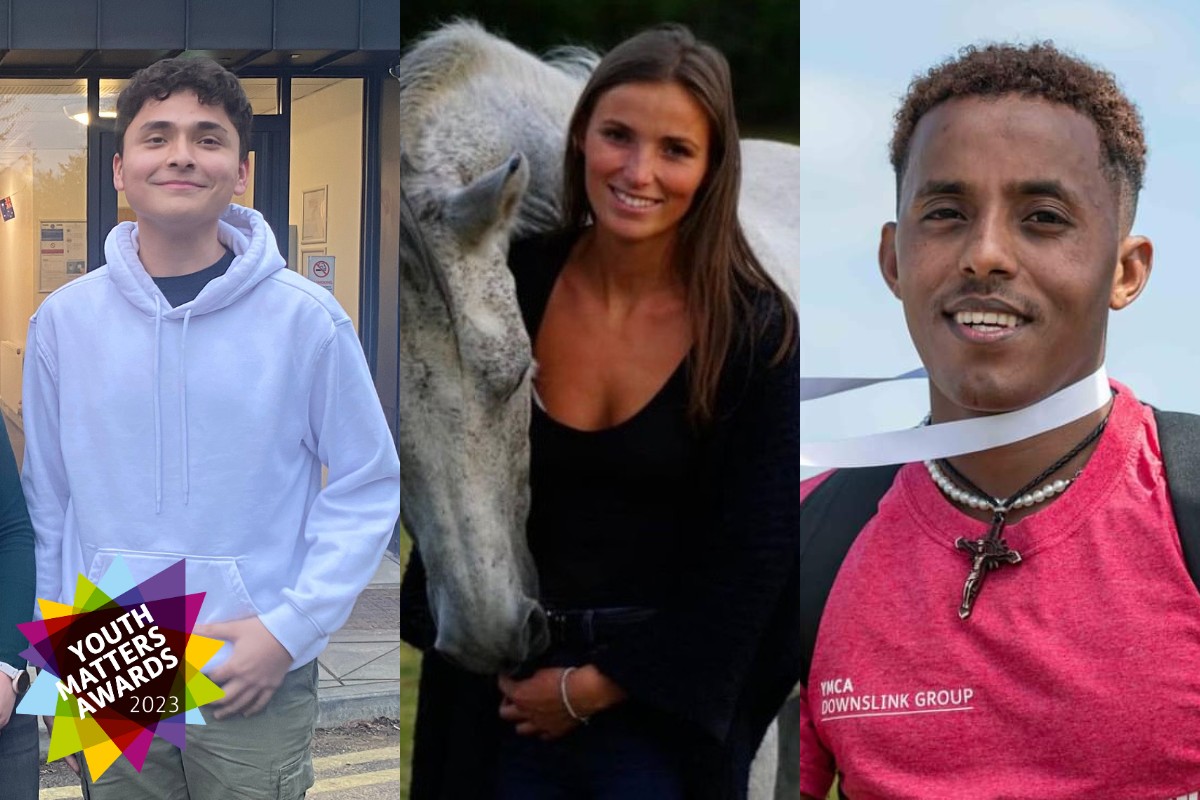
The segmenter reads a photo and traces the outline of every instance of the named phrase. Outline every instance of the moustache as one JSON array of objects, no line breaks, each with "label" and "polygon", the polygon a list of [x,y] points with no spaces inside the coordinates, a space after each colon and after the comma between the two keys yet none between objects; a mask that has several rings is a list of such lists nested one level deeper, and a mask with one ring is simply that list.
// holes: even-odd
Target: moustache
[{"label": "moustache", "polygon": [[1026,298],[1012,292],[1008,281],[1003,278],[988,278],[966,277],[941,301],[942,308],[960,299],[971,298],[985,298],[995,300],[1010,306],[1026,318],[1036,318],[1036,306]]}]

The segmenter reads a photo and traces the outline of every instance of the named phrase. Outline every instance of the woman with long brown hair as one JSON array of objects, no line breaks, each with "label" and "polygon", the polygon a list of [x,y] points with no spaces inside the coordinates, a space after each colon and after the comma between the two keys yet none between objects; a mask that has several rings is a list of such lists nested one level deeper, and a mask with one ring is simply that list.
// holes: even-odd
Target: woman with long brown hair
[{"label": "woman with long brown hair", "polygon": [[501,678],[501,717],[514,725],[500,747],[500,796],[516,798],[544,789],[607,791],[613,797],[732,796],[745,791],[747,765],[767,721],[790,687],[786,678],[771,686],[753,681],[758,668],[786,673],[785,663],[757,663],[771,648],[786,645],[790,632],[769,627],[789,574],[797,535],[798,405],[794,310],[752,254],[737,219],[741,152],[726,59],[680,26],[665,26],[632,37],[604,57],[584,89],[569,127],[564,168],[564,233],[514,249],[510,258],[537,363],[529,536],[555,641],[543,667],[523,681]]},{"label": "woman with long brown hair", "polygon": [[[763,734],[798,677],[795,566],[798,549],[798,371],[795,309],[753,256],[737,219],[741,153],[729,71],[723,55],[678,25],[649,29],[619,45],[602,60],[585,86],[569,126],[564,167],[564,230],[512,246],[509,260],[537,366],[531,438],[531,507],[527,530],[553,639],[549,651],[520,677],[500,677],[498,743],[473,729],[474,748],[496,752],[494,787],[479,791],[500,798],[738,798],[746,795],[749,765]],[[425,714],[431,672],[427,662],[420,703]],[[426,745],[419,721],[415,773]],[[432,785],[414,773],[414,788]]]}]

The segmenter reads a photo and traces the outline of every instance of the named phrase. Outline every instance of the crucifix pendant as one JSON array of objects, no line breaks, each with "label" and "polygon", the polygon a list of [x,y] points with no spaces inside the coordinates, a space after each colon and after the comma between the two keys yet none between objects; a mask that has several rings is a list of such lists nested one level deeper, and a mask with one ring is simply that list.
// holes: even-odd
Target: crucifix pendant
[{"label": "crucifix pendant", "polygon": [[1000,537],[1005,523],[1004,511],[996,511],[991,530],[983,537],[972,541],[961,536],[955,543],[956,548],[967,552],[972,560],[972,566],[963,587],[962,600],[958,612],[960,619],[965,619],[969,616],[984,579],[988,572],[1004,564],[1018,564],[1021,560],[1020,553],[1009,548],[1004,540]]}]

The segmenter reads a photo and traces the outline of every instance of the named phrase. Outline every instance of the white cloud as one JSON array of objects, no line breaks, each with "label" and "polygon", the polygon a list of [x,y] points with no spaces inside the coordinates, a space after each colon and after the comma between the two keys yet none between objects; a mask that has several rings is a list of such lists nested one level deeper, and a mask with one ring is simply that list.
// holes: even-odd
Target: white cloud
[{"label": "white cloud", "polygon": [[807,70],[801,74],[800,211],[802,269],[833,256],[863,261],[868,268],[874,260],[874,244],[880,224],[891,217],[894,182],[886,151],[896,99],[881,88],[843,76]]},{"label": "white cloud", "polygon": [[1178,86],[1175,98],[1176,101],[1183,105],[1194,107],[1200,106],[1200,80],[1193,79],[1193,80],[1183,82]]},{"label": "white cloud", "polygon": [[891,132],[891,119],[897,100],[879,86],[845,76],[812,70],[801,70],[801,95],[800,274],[798,282],[803,372],[808,373],[836,374],[863,368],[862,352],[850,359],[844,344],[867,336],[882,344],[871,355],[880,357],[880,367],[886,369],[892,344],[907,348],[901,313],[879,278],[875,255],[880,225],[893,217],[894,180],[887,158],[887,145]]},{"label": "white cloud", "polygon": [[849,166],[855,169],[886,166],[886,146],[890,133],[890,121],[898,100],[880,87],[845,76],[809,69],[801,71],[800,88],[802,168],[809,172],[836,174]]}]

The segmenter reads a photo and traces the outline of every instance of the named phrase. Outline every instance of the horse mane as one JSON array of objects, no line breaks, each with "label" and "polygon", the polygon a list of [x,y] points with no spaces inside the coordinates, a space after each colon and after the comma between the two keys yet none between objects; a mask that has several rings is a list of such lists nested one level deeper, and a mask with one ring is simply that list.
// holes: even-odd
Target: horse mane
[{"label": "horse mane", "polygon": [[601,57],[597,52],[586,47],[571,45],[562,45],[550,49],[543,57],[543,62],[582,82],[587,80],[599,62]]},{"label": "horse mane", "polygon": [[[423,138],[423,130],[444,104],[445,92],[470,87],[473,82],[501,83],[515,92],[527,93],[534,108],[542,104],[539,99],[555,98],[561,104],[563,92],[571,92],[568,108],[601,58],[595,51],[581,46],[559,46],[550,50],[541,58],[486,30],[476,20],[458,18],[418,37],[407,50],[393,73],[400,83],[404,112],[401,124],[402,151]],[[518,238],[557,227],[560,219],[558,186],[546,186],[532,180],[512,224],[511,233]],[[403,157],[402,171],[414,177],[421,175],[427,167],[415,153],[413,159]],[[420,208],[425,199],[425,192],[417,187],[426,181],[420,179],[413,186],[417,194],[407,199]],[[433,265],[422,259],[415,263],[421,273],[439,274]],[[420,238],[420,230],[414,225],[411,238],[415,244]],[[428,258],[428,248],[418,248],[417,252]]]},{"label": "horse mane", "polygon": [[485,73],[510,81],[515,85],[536,86],[545,78],[545,67],[552,68],[573,82],[582,82],[588,77],[601,58],[596,52],[581,46],[559,46],[547,52],[545,59],[540,59],[506,40],[487,31],[475,20],[457,18],[451,22],[418,37],[405,54],[396,72],[405,100],[411,107],[424,108],[448,85]]}]

